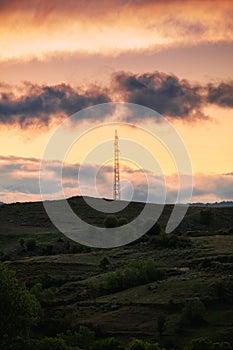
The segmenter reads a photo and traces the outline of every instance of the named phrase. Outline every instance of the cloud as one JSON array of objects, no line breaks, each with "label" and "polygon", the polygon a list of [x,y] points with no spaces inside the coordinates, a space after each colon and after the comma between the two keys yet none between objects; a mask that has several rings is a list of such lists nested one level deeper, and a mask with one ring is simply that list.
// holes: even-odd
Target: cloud
[{"label": "cloud", "polygon": [[[40,160],[33,158],[11,157],[0,157],[0,195],[3,201],[7,202],[32,200],[40,200],[39,175]],[[121,179],[123,182],[121,188],[122,199],[126,200],[130,200],[132,195],[133,201],[144,201],[148,200],[155,203],[163,203],[164,199],[164,190],[166,190],[166,203],[173,203],[176,201],[178,186],[178,181],[177,174],[166,176],[166,189],[163,177],[155,174],[148,170],[133,169],[125,166],[121,171]],[[82,194],[88,196],[98,195],[103,198],[111,198],[113,190],[113,170],[111,166],[101,167],[101,171],[97,173],[97,180],[95,176],[98,165],[88,164],[82,165],[85,176],[82,176],[81,183],[77,182],[80,164],[71,164],[65,163],[63,170],[63,190],[66,197],[76,196],[80,194],[80,185],[82,188]],[[233,173],[225,174],[195,174],[192,202],[211,202],[226,200],[233,200]],[[48,161],[46,168],[46,173],[45,178],[48,190],[45,194],[47,199],[58,199],[62,197],[59,191],[59,171],[60,163],[57,161]],[[186,196],[187,188],[183,188],[180,197],[186,203]],[[148,187],[146,177],[150,182],[150,192],[148,195]]]},{"label": "cloud", "polygon": [[67,84],[62,84],[51,86],[42,85],[42,86],[26,83],[24,87],[24,94],[17,96],[11,92],[0,92],[0,122],[3,124],[18,124],[24,128],[33,124],[48,125],[53,117],[54,116],[61,119],[84,108],[97,104],[108,102],[110,101],[106,93],[99,87],[92,87],[85,91],[74,88]]},{"label": "cloud", "polygon": [[113,84],[117,92],[121,94],[123,100],[130,102],[146,106],[151,108],[162,114],[172,118],[184,118],[188,120],[201,119],[205,119],[208,117],[203,114],[202,109],[204,101],[201,91],[202,89],[200,85],[193,86],[186,80],[180,79],[174,75],[156,71],[152,73],[137,74],[122,72],[115,73],[113,77]]},{"label": "cloud", "polygon": [[208,96],[207,94],[207,101],[210,103],[218,105],[222,107],[226,107],[233,108],[233,81],[232,81],[225,83],[226,82],[222,82],[218,85],[210,84],[207,87]]},{"label": "cloud", "polygon": [[[50,123],[55,119],[59,121],[85,108],[92,106],[109,102],[115,102],[122,101],[142,105],[150,108],[170,119],[180,119],[189,122],[200,120],[207,120],[209,117],[202,111],[207,104],[216,104],[222,107],[233,108],[233,82],[221,82],[217,84],[210,84],[206,85],[196,84],[191,84],[187,79],[181,79],[173,74],[168,74],[157,71],[140,74],[122,71],[113,73],[110,86],[103,87],[95,85],[90,85],[85,88],[77,87],[73,87],[69,84],[45,85],[41,85],[25,82],[23,86],[19,87],[10,87],[4,83],[0,83],[0,124],[11,125],[19,125],[23,128],[27,128],[31,126],[44,126],[49,127]],[[102,120],[113,112],[114,107],[109,105],[104,105],[98,115],[96,110],[92,110],[88,115],[88,119]],[[125,121],[132,122],[136,121],[135,115],[126,117]],[[143,116],[140,114],[139,118],[149,119],[147,114]],[[79,114],[77,122],[79,122],[83,117]],[[153,117],[158,121],[159,115]]]},{"label": "cloud", "polygon": [[1,18],[0,31],[4,31],[0,39],[1,55],[2,59],[37,57],[43,59],[48,54],[60,51],[69,52],[97,52],[102,55],[108,53],[116,54],[131,50],[156,50],[173,46],[195,45],[199,43],[224,41],[232,42],[232,5],[231,1],[214,0],[214,7],[212,0],[194,2],[190,0],[184,1],[143,1],[105,0],[98,2],[91,0],[87,2],[83,0],[76,1],[72,0],[64,1],[58,0],[44,1],[17,0],[5,1],[1,0],[0,5],[0,14]]},{"label": "cloud", "polygon": [[214,174],[210,175],[204,174],[196,174],[194,180],[193,198],[192,199],[193,202],[211,202],[227,200],[233,200],[233,176],[230,172],[229,174]]}]

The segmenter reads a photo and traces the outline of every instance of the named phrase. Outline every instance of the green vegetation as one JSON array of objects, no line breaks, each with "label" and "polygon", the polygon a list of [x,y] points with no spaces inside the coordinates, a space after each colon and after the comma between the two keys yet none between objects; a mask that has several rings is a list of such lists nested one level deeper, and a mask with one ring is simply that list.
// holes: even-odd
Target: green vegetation
[{"label": "green vegetation", "polygon": [[13,342],[15,338],[21,336],[28,338],[30,334],[31,327],[38,321],[40,312],[40,306],[35,297],[33,297],[23,284],[18,281],[15,276],[15,273],[7,269],[4,265],[0,264],[0,336],[0,345],[5,346]]},{"label": "green vegetation", "polygon": [[162,271],[158,268],[156,264],[152,259],[147,259],[149,260],[135,262],[131,264],[127,267],[121,270],[115,272],[111,272],[107,274],[104,280],[104,287],[108,292],[112,292],[126,289],[135,286],[143,284],[161,279],[163,275]]},{"label": "green vegetation", "polygon": [[204,321],[205,307],[203,303],[199,298],[195,298],[195,299],[188,301],[184,307],[181,314],[181,325],[182,327],[188,325],[186,324],[195,325],[199,325],[203,324]]},{"label": "green vegetation", "polygon": [[[95,249],[73,242],[56,230],[48,219],[41,203],[18,203],[0,206],[0,316],[0,350],[83,350],[108,349],[129,350],[152,349],[199,350],[231,350],[233,343],[233,236],[232,208],[206,208],[190,207],[186,216],[175,232],[168,234],[163,231],[173,206],[166,206],[158,222],[152,226],[145,236],[126,246],[106,250],[102,249]],[[132,203],[115,217],[89,209],[81,198],[71,198],[69,202],[73,209],[84,220],[96,226],[113,227],[122,226],[133,220],[143,208],[142,203]]]},{"label": "green vegetation", "polygon": [[118,220],[116,216],[114,215],[107,215],[105,219],[104,220],[104,227],[109,228],[113,228],[119,226],[118,224]]}]

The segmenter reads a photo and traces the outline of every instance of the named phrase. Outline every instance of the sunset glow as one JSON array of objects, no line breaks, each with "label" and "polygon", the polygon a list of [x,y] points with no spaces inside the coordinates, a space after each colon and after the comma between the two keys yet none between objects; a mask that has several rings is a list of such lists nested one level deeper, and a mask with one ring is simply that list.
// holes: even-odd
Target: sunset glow
[{"label": "sunset glow", "polygon": [[[0,158],[1,180],[0,201],[7,202],[41,200],[38,186],[40,161],[47,143],[57,128],[69,116],[85,108],[111,102],[126,102],[146,106],[163,115],[179,134],[190,156],[194,177],[194,189],[192,201],[220,201],[233,199],[233,140],[232,136],[233,124],[232,114],[233,102],[233,52],[232,1],[167,1],[165,6],[163,1],[102,1],[98,4],[94,1],[43,1],[0,1],[0,122],[1,154]],[[70,149],[64,160],[67,171],[64,179],[66,196],[79,194],[76,171],[82,162],[92,173],[94,167],[101,167],[97,183],[101,196],[112,197],[112,176],[114,125],[103,128],[104,123],[115,121],[110,114],[99,116],[90,114],[89,118],[81,118],[62,134],[61,145],[57,145],[53,161],[58,161],[59,147],[76,133],[80,135],[98,124],[102,127],[82,136]],[[159,165],[168,185],[168,203],[176,200],[173,193],[177,185],[177,168],[165,146],[143,132],[143,127],[153,133],[162,125],[159,118],[140,115],[131,119],[125,114],[121,121],[129,125],[118,125],[122,162],[122,179],[130,180],[138,190],[135,200],[144,200],[143,186],[145,181],[145,174],[153,179],[155,188],[159,188],[161,179],[158,167],[132,145],[132,154],[136,153],[142,161],[141,168],[123,157],[130,150],[124,139],[133,140],[152,153]],[[101,166],[101,153],[95,153],[85,161],[87,154],[103,142],[110,142],[106,150],[110,154],[105,168]],[[60,198],[54,187],[56,169],[51,169],[51,198]],[[92,189],[86,182],[87,195],[91,195]],[[123,199],[127,199],[127,184]],[[155,195],[154,201],[159,200]]]}]

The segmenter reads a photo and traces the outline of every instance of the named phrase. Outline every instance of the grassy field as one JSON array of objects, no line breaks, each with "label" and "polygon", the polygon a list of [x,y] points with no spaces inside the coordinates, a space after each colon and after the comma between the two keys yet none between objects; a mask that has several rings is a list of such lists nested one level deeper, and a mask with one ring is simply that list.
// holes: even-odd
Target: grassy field
[{"label": "grassy field", "polygon": [[[77,329],[81,323],[95,330],[99,337],[115,336],[126,342],[134,337],[156,341],[168,349],[183,349],[188,346],[193,338],[208,337],[214,341],[227,341],[233,344],[233,208],[212,208],[207,221],[203,219],[202,208],[190,207],[186,216],[175,232],[178,240],[174,246],[162,245],[148,235],[132,244],[112,249],[91,249],[72,242],[60,233],[49,221],[42,204],[38,203],[19,203],[0,206],[0,248],[2,261],[16,272],[17,277],[30,288],[37,283],[42,283],[43,288],[52,288],[55,297],[43,305],[45,311],[39,327],[36,331],[44,335],[52,336],[70,329]],[[101,226],[106,215],[95,211],[90,211],[84,201],[79,197],[69,200],[73,210],[90,223]],[[151,260],[159,273],[158,277],[152,274],[144,281],[133,278],[131,283],[129,277],[135,263],[143,262]],[[202,304],[204,308],[201,315],[195,322],[184,317],[187,306],[191,301]],[[131,220],[142,210],[143,204],[133,203],[118,215]],[[116,274],[129,280],[118,289],[111,287],[111,280]],[[172,207],[166,206],[159,221],[163,230]],[[161,315],[166,319],[162,337],[158,331],[158,320]],[[27,250],[27,240],[36,239],[36,246]],[[105,256],[109,263],[104,267],[100,264]],[[183,238],[185,243],[178,244]]]}]

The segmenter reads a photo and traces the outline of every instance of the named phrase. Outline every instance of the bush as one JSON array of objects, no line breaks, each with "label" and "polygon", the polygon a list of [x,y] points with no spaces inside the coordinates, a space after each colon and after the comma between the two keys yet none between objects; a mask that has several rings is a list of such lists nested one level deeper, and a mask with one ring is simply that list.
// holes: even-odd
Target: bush
[{"label": "bush", "polygon": [[25,243],[25,239],[24,238],[20,238],[19,241],[19,243],[22,249],[24,248]]},{"label": "bush", "polygon": [[63,339],[64,339],[67,344],[72,347],[77,346],[81,347],[81,349],[85,350],[89,350],[90,347],[93,343],[95,339],[95,332],[90,330],[88,327],[84,326],[81,325],[78,332],[72,332],[69,330],[64,334],[60,334],[59,336]]},{"label": "bush", "polygon": [[71,244],[70,247],[70,253],[72,254],[76,254],[80,252],[81,251],[81,247],[77,244]]},{"label": "bush", "polygon": [[128,345],[127,350],[165,350],[165,349],[160,347],[158,343],[153,343],[153,344],[142,340],[136,339],[135,339]]},{"label": "bush", "polygon": [[52,289],[51,288],[45,289],[42,288],[42,284],[40,283],[36,283],[31,289],[31,293],[43,304],[48,304],[52,302],[54,300],[55,296],[55,295]]},{"label": "bush", "polygon": [[172,234],[168,234],[163,232],[156,236],[151,236],[149,240],[150,243],[156,247],[167,248],[185,248],[190,246],[191,245],[191,241],[189,238],[181,237],[176,236],[178,235]]},{"label": "bush", "polygon": [[204,321],[205,307],[201,300],[198,298],[197,298],[187,302],[186,306],[183,308],[181,316],[181,325],[183,324],[198,325]]},{"label": "bush", "polygon": [[4,262],[5,261],[10,259],[8,258],[10,258],[8,254],[4,252],[6,251],[2,250],[0,252],[0,262]]},{"label": "bush", "polygon": [[118,222],[118,226],[123,226],[128,224],[128,222],[127,218],[123,217],[122,217],[120,218],[119,218]]},{"label": "bush", "polygon": [[110,265],[110,263],[109,258],[105,256],[106,257],[104,257],[100,260],[99,267],[104,270]]},{"label": "bush", "polygon": [[157,222],[155,222],[152,227],[148,230],[147,230],[146,234],[150,235],[148,236],[159,235],[161,232],[161,227],[159,223]]},{"label": "bush", "polygon": [[124,349],[121,345],[120,341],[113,337],[102,340],[99,340],[95,342],[93,346],[92,345],[91,350],[119,350]]},{"label": "bush", "polygon": [[32,251],[35,250],[36,246],[36,240],[33,238],[32,238],[26,241],[26,247],[28,251]]},{"label": "bush", "polygon": [[109,228],[113,228],[118,226],[118,221],[116,216],[114,215],[108,215],[104,220],[104,227]]},{"label": "bush", "polygon": [[230,343],[228,342],[215,342],[217,343],[213,343],[212,350],[232,350],[232,347]]},{"label": "bush", "polygon": [[37,342],[37,344],[36,348],[33,349],[38,350],[79,350],[79,347],[75,347],[75,348],[67,346],[64,340],[60,338],[53,338],[47,337]]},{"label": "bush", "polygon": [[201,338],[194,339],[192,340],[190,350],[232,350],[231,344],[228,342],[216,342],[214,343],[207,338],[205,338],[201,337]]},{"label": "bush", "polygon": [[148,259],[148,260],[136,262],[130,265],[124,269],[109,273],[105,276],[104,286],[107,291],[112,291],[112,292],[125,289],[145,283],[158,280],[162,278],[162,272],[158,268],[156,264],[153,259]]},{"label": "bush", "polygon": [[51,244],[47,244],[45,250],[45,254],[49,255],[53,255],[52,254],[54,250],[54,245]]},{"label": "bush", "polygon": [[192,340],[190,350],[212,350],[212,342],[207,338],[199,338]]}]

